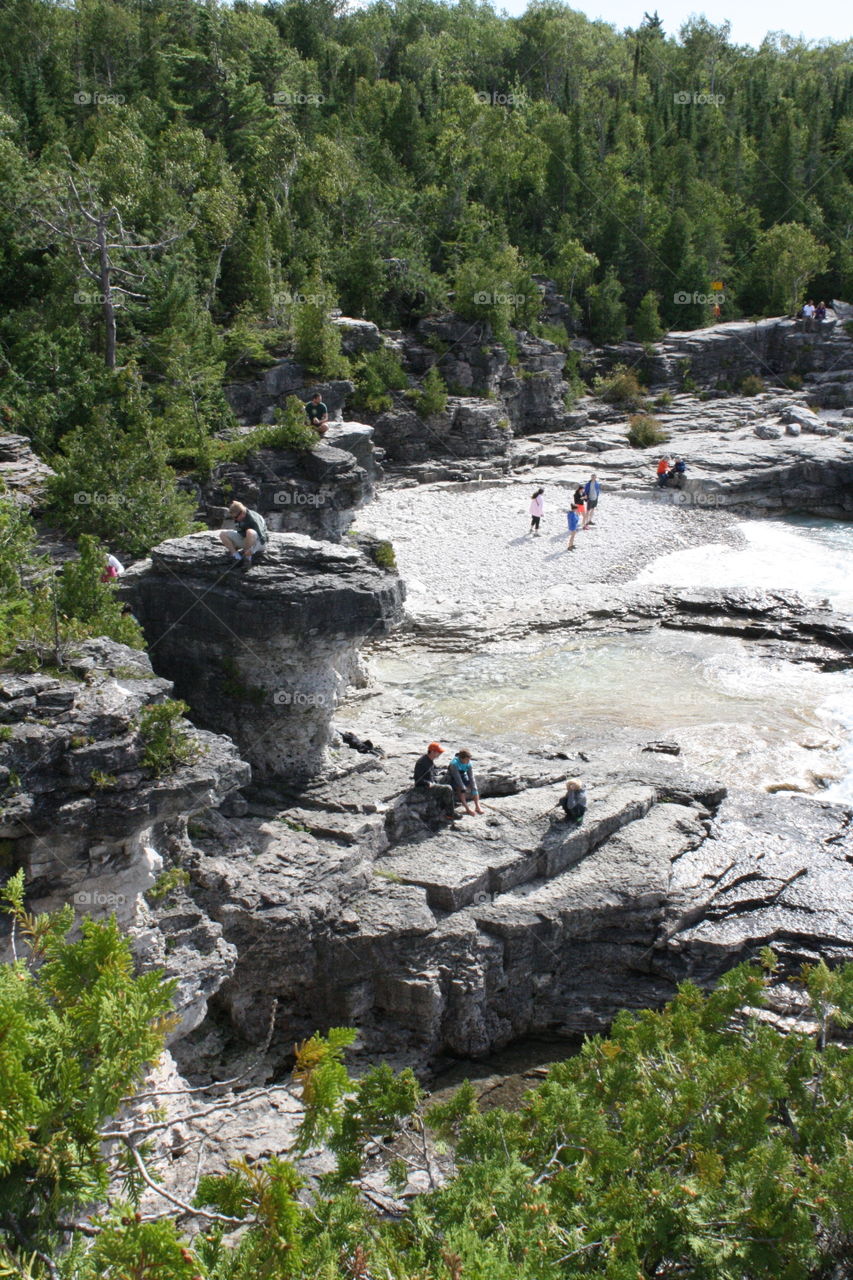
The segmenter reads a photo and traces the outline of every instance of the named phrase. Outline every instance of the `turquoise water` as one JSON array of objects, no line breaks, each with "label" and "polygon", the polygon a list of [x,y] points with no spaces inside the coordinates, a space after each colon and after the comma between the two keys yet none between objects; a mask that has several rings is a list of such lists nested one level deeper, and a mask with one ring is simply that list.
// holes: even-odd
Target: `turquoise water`
[{"label": "turquoise water", "polygon": [[[829,673],[768,657],[761,649],[732,638],[654,629],[643,635],[583,637],[555,642],[534,636],[513,644],[499,643],[450,665],[445,655],[433,654],[414,662],[383,656],[375,663],[378,679],[410,696],[409,710],[402,719],[406,727],[459,747],[467,737],[506,750],[571,749],[579,729],[626,728],[657,737],[675,737],[681,744],[685,763],[705,768],[732,783],[820,792],[828,798],[853,802],[853,670]],[[787,520],[743,523],[747,547],[704,546],[662,557],[645,571],[640,580],[673,584],[797,589],[827,597],[839,611],[853,611],[853,526],[826,521]]]},{"label": "turquoise water", "polygon": [[431,655],[428,665],[382,657],[375,668],[380,681],[411,697],[410,709],[402,718],[405,727],[459,747],[468,738],[511,752],[535,748],[571,750],[580,730],[584,736],[600,729],[626,729],[653,737],[674,737],[681,743],[685,761],[735,783],[814,790],[840,773],[838,752],[844,740],[836,708],[853,700],[853,672],[824,673],[801,665],[771,659],[738,639],[656,629],[648,633],[605,637],[579,637],[576,641],[542,645],[540,637],[468,655],[463,663],[449,667],[445,655]]}]

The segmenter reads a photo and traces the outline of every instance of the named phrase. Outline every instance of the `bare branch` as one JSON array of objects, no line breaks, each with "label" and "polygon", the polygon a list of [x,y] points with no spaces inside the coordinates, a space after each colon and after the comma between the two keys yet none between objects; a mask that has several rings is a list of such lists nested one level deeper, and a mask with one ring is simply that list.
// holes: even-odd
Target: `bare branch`
[{"label": "bare branch", "polygon": [[147,1186],[187,1215],[200,1217],[210,1221],[218,1222],[234,1226],[244,1226],[251,1223],[253,1219],[237,1218],[208,1211],[194,1207],[168,1191],[151,1177],[143,1160],[138,1151],[130,1142],[126,1142],[127,1148],[131,1154],[143,1179]]}]

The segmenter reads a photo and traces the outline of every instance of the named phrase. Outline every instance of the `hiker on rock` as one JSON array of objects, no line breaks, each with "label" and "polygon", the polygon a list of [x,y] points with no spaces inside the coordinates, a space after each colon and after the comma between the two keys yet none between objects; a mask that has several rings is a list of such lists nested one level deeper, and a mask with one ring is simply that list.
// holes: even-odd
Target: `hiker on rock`
[{"label": "hiker on rock", "polygon": [[669,458],[665,456],[659,460],[657,467],[657,485],[662,488],[665,487],[671,468],[671,463]]},{"label": "hiker on rock", "polygon": [[532,496],[529,508],[529,512],[531,517],[531,524],[529,532],[534,536],[539,536],[539,532],[540,522],[544,514],[544,488],[539,488]]},{"label": "hiker on rock", "polygon": [[306,410],[310,424],[319,437],[323,437],[328,429],[328,407],[323,403],[319,392],[315,392],[310,401],[306,406]]},{"label": "hiker on rock", "polygon": [[567,819],[575,822],[578,826],[582,823],[587,807],[587,799],[586,792],[580,780],[572,778],[566,781],[566,791],[559,801]]},{"label": "hiker on rock", "polygon": [[[465,813],[470,815],[483,813],[479,800],[479,792],[474,775],[470,752],[464,749],[457,752],[448,767],[448,782],[452,788],[455,803],[463,806]],[[469,808],[468,799],[473,800],[474,809]]]},{"label": "hiker on rock", "polygon": [[267,544],[268,536],[265,520],[258,512],[249,509],[242,503],[235,501],[228,506],[229,514],[234,523],[234,529],[224,529],[219,532],[219,538],[230,554],[230,558],[234,566],[246,569],[251,567],[253,555],[262,553]]}]

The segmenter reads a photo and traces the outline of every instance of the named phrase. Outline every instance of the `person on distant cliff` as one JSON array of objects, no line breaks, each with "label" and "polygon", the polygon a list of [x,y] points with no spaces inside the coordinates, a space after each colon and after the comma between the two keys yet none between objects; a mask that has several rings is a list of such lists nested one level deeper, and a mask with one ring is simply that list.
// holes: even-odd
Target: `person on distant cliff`
[{"label": "person on distant cliff", "polygon": [[247,569],[251,567],[253,555],[261,553],[267,545],[268,537],[265,519],[257,512],[249,509],[242,503],[235,501],[228,506],[229,514],[234,523],[234,530],[224,529],[219,532],[220,540],[229,552],[234,565]]},{"label": "person on distant cliff", "polygon": [[106,565],[100,579],[103,583],[119,578],[124,572],[124,565],[113,555],[108,553]]},{"label": "person on distant cliff", "polygon": [[801,316],[804,322],[804,326],[805,330],[811,332],[813,328],[816,309],[813,301],[809,300],[803,305],[801,312]]},{"label": "person on distant cliff", "polygon": [[[468,750],[464,749],[457,752],[451,761],[447,771],[448,783],[452,787],[455,803],[463,806],[465,813],[470,815],[483,813],[479,800],[479,793],[474,774],[471,758],[471,754]],[[470,798],[475,806],[473,810],[467,805]]]},{"label": "person on distant cliff", "polygon": [[671,468],[671,462],[669,458],[665,456],[659,460],[657,467],[657,483],[658,487],[665,487]]},{"label": "person on distant cliff", "polygon": [[826,320],[827,314],[827,307],[824,301],[821,300],[818,304],[815,310],[815,319],[819,325]]},{"label": "person on distant cliff", "polygon": [[328,429],[328,407],[323,403],[319,392],[315,392],[310,402],[305,406],[310,424],[319,436],[323,437]]},{"label": "person on distant cliff", "polygon": [[567,819],[575,822],[578,826],[582,823],[587,807],[587,796],[582,783],[577,779],[569,779],[566,783],[566,794],[560,798],[559,803],[563,809]]},{"label": "person on distant cliff", "polygon": [[600,483],[597,479],[597,475],[594,471],[583,488],[583,492],[585,499],[586,512],[583,524],[584,529],[593,525],[593,521],[592,517],[597,507],[599,499],[601,487]]},{"label": "person on distant cliff", "polygon": [[531,518],[531,524],[529,532],[535,536],[539,536],[539,532],[540,522],[544,514],[544,488],[539,488],[533,495],[530,503],[529,510]]}]

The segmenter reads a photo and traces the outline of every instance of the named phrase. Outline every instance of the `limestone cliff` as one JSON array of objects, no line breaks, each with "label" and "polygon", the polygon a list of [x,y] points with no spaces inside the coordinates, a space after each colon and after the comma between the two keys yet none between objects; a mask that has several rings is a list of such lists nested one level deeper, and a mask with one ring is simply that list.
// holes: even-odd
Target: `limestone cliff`
[{"label": "limestone cliff", "polygon": [[273,778],[293,784],[303,783],[321,770],[326,759],[332,714],[345,688],[358,677],[358,647],[368,637],[379,638],[402,618],[403,585],[396,573],[380,565],[383,549],[375,540],[349,541],[345,546],[317,542],[301,534],[271,534],[268,548],[249,572],[242,573],[213,534],[201,533],[163,543],[153,550],[151,559],[136,566],[122,579],[122,590],[144,630],[155,670],[171,679],[201,725],[231,735],[259,778]]},{"label": "limestone cliff", "polygon": [[222,937],[222,929],[190,904],[196,916],[193,945],[189,946],[188,930],[171,927],[172,945],[168,947],[143,896],[154,885],[168,860],[175,827],[185,827],[186,816],[220,805],[229,793],[247,784],[251,773],[229,740],[197,729],[185,720],[179,727],[188,747],[187,760],[161,772],[148,766],[141,713],[171,696],[172,684],[155,676],[145,654],[104,639],[84,642],[69,660],[67,674],[1,675],[0,686],[0,866],[6,875],[24,869],[29,906],[37,912],[72,904],[77,914],[104,917],[114,913],[123,926],[133,929],[139,952],[179,979],[174,1036],[187,1032],[205,1017],[207,999],[233,968],[236,952]]}]

